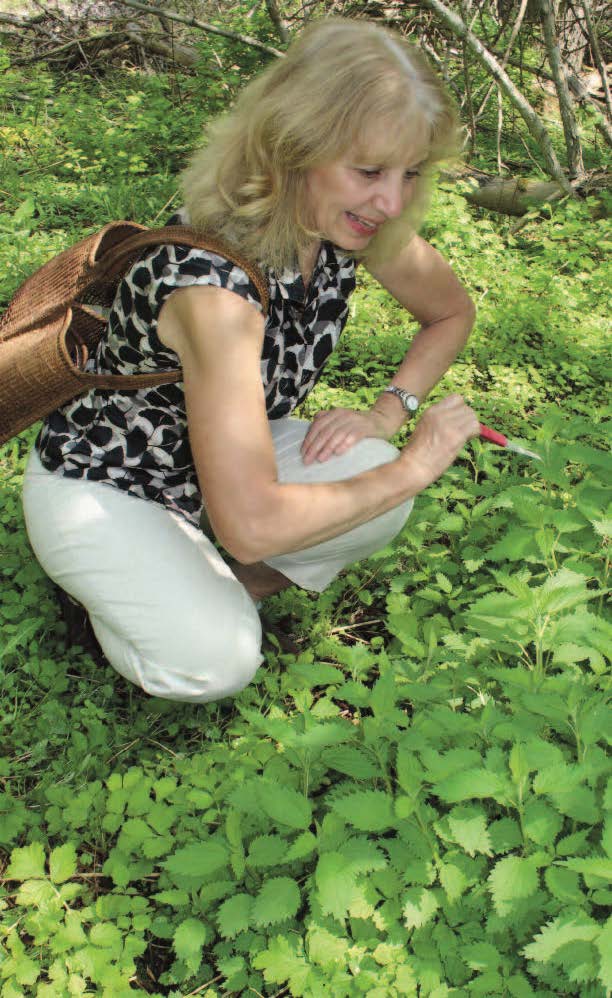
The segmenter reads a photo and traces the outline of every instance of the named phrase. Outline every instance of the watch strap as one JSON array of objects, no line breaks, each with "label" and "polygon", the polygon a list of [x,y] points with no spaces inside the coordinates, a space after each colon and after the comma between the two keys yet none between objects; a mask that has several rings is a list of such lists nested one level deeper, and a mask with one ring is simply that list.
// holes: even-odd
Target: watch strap
[{"label": "watch strap", "polygon": [[391,385],[385,388],[383,394],[386,393],[392,394],[399,398],[405,411],[410,414],[413,414],[417,409],[420,403],[418,398],[413,394],[397,386]]}]

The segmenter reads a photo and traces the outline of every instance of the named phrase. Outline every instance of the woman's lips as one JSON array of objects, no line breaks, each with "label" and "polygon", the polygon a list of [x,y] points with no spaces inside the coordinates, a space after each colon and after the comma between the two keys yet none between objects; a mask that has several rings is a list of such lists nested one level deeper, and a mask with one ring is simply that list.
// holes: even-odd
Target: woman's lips
[{"label": "woman's lips", "polygon": [[366,235],[371,236],[377,232],[378,225],[371,223],[367,223],[358,216],[346,210],[346,216],[351,229],[361,235]]}]

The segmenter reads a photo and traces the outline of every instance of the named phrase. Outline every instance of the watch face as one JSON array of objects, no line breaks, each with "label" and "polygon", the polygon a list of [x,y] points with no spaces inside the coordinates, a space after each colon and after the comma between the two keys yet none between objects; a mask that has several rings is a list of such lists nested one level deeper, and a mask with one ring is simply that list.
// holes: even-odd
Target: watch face
[{"label": "watch face", "polygon": [[412,412],[418,410],[419,402],[415,395],[408,394],[405,398],[405,403],[408,410]]}]

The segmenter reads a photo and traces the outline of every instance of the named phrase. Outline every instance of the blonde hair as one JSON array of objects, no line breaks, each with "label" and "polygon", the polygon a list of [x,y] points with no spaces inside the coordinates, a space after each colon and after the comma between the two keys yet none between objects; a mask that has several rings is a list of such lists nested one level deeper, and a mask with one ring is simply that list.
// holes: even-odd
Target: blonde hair
[{"label": "blonde hair", "polygon": [[[310,227],[305,204],[305,176],[309,169],[331,163],[355,147],[362,150],[371,140],[377,166],[400,158],[417,143],[429,148],[426,161],[421,167],[408,208],[400,218],[384,223],[361,257],[372,262],[390,257],[409,241],[424,215],[433,164],[457,148],[457,119],[448,95],[420,52],[400,36],[367,22],[326,17],[309,25],[291,45],[285,57],[274,62],[244,88],[231,111],[207,127],[207,143],[194,154],[181,179],[184,201],[192,224],[230,242],[252,260],[277,270],[295,263],[300,252],[322,236]],[[367,161],[371,163],[372,147],[368,147]]]}]

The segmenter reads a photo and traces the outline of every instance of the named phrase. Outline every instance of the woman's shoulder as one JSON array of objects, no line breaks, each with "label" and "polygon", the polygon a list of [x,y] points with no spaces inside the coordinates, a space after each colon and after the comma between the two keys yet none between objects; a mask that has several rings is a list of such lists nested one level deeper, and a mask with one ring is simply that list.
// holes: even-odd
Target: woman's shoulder
[{"label": "woman's shoulder", "polygon": [[[163,243],[145,251],[127,276],[129,282],[146,294],[152,304],[155,300],[160,306],[171,291],[196,284],[208,284],[235,292],[255,304],[260,305],[261,296],[253,277],[227,253],[218,248],[207,249],[174,243]],[[189,219],[184,209],[173,214],[165,223],[166,226],[189,225]],[[268,280],[267,274],[263,273],[264,282]]]}]

